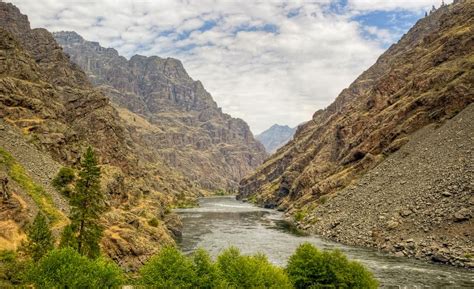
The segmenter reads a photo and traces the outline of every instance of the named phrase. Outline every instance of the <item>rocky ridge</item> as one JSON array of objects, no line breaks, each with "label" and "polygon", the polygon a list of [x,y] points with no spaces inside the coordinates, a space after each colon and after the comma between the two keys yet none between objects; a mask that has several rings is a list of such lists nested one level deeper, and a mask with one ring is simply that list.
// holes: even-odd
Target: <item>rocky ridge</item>
[{"label": "rocky ridge", "polygon": [[266,155],[263,147],[254,138],[247,124],[243,121],[223,113],[199,81],[195,81],[188,75],[180,61],[172,58],[148,57],[136,55],[127,60],[114,49],[101,47],[99,43],[87,41],[75,32],[56,32],[54,37],[73,61],[79,65],[87,74],[92,83],[99,87],[119,107],[125,108],[145,119],[147,123],[147,129],[141,130],[147,145],[165,160],[167,164],[177,170],[204,189],[209,191],[224,190],[236,190],[239,180],[261,163]]},{"label": "rocky ridge", "polygon": [[336,194],[327,197],[324,203],[317,206],[300,221],[300,226],[305,227],[318,234],[351,245],[374,247],[397,255],[428,259],[435,262],[449,263],[458,266],[474,267],[474,180],[474,104],[471,104],[454,118],[441,125],[437,124],[429,125],[410,136],[408,143],[358,180]]},{"label": "rocky ridge", "polygon": [[[91,145],[96,149],[102,165],[103,185],[110,207],[103,221],[107,228],[102,245],[107,253],[125,267],[133,269],[159,248],[160,244],[173,242],[171,237],[179,224],[167,208],[180,199],[192,197],[200,194],[199,188],[177,171],[172,169],[141,140],[140,132],[128,125],[129,120],[122,118],[103,93],[93,87],[81,69],[71,61],[46,29],[31,29],[27,18],[12,4],[0,2],[0,115],[5,127],[11,127],[16,137],[10,139],[5,130],[0,131],[5,141],[2,146],[24,170],[27,177],[44,184],[50,181],[50,173],[47,177],[41,166],[24,158],[29,153],[19,154],[12,142],[20,137],[48,158],[61,165],[76,166],[86,146]],[[19,205],[7,207],[4,216],[14,216],[13,212]],[[10,178],[10,182],[18,193],[24,190]],[[157,226],[150,225],[148,221],[153,218],[162,219]],[[11,176],[13,172],[11,168],[3,168],[6,174]],[[12,243],[22,236],[13,236]],[[60,206],[55,204],[66,211],[67,207]]]},{"label": "rocky ridge", "polygon": [[256,136],[256,139],[262,143],[268,153],[274,153],[277,149],[281,147],[291,140],[297,128],[291,128],[286,125],[281,125],[275,124],[268,129]]},{"label": "rocky ridge", "polygon": [[[328,231],[323,221],[320,229],[317,225],[322,219],[329,218],[331,209],[318,211],[318,207],[327,203],[336,206],[336,199],[340,202],[339,211],[351,210],[351,204],[335,198],[343,190],[377,167],[386,162],[388,157],[408,143],[412,134],[427,125],[446,122],[473,102],[474,64],[473,52],[474,40],[473,25],[474,1],[464,0],[442,7],[419,21],[398,43],[393,45],[366,71],[338,96],[330,106],[315,113],[312,120],[299,127],[292,141],[280,149],[252,174],[240,182],[239,198],[248,199],[264,206],[287,211],[306,229],[314,228],[317,233]],[[460,236],[472,233],[472,221],[465,220],[459,231],[446,231],[445,242],[457,247],[447,260],[456,264],[468,264],[460,255],[469,254],[468,245],[473,241],[454,241]],[[362,224],[359,230],[337,225],[337,219],[334,224],[339,230],[348,232],[336,234],[334,230],[329,230],[327,236],[344,242],[376,247],[383,246],[383,242],[365,242],[356,240],[358,236],[364,237],[377,233]],[[472,176],[455,174],[452,180],[464,192],[443,207],[450,217],[456,213],[465,215],[465,210],[458,212],[463,206],[464,196],[472,193]],[[421,225],[406,223],[410,230],[419,232],[420,236],[429,237]],[[411,192],[395,191],[408,197],[401,197],[400,202],[412,201],[408,196],[424,193],[415,191]],[[407,255],[430,256],[428,250],[422,253],[396,249]],[[398,195],[385,194],[385,202],[392,202]],[[418,204],[420,211],[428,210],[428,201]],[[427,180],[433,188],[439,182],[438,177]],[[471,156],[461,149],[459,153],[467,160]],[[452,223],[442,220],[440,226],[448,228]],[[356,207],[364,213],[365,207],[359,203]],[[400,162],[393,161],[392,166],[401,166]],[[386,246],[388,251],[395,243],[390,243]],[[377,218],[382,212],[375,209]],[[431,149],[437,144],[433,143],[427,149]],[[409,182],[400,177],[399,182]],[[386,190],[383,185],[378,191]],[[403,239],[408,235],[400,234]],[[367,214],[373,211],[367,209]]]}]

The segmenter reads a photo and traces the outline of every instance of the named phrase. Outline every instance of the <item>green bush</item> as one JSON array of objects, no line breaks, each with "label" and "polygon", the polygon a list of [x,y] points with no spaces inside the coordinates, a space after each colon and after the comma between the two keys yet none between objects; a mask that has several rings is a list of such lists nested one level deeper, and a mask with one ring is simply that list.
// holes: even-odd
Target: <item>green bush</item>
[{"label": "green bush", "polygon": [[72,192],[73,192],[72,183],[74,182],[75,178],[75,173],[73,169],[68,167],[62,167],[52,182],[53,187],[62,194],[67,197],[70,197]]},{"label": "green bush", "polygon": [[217,264],[219,269],[222,273],[223,277],[232,287],[239,288],[293,288],[283,269],[280,268],[271,264],[264,255],[260,254],[252,256],[242,256],[237,248],[231,247],[220,254],[217,259]]},{"label": "green bush", "polygon": [[196,272],[192,261],[186,257],[177,249],[171,246],[162,248],[158,254],[153,257],[141,268],[140,272],[141,278],[140,283],[143,285],[152,286],[155,288],[194,288],[193,283],[196,278]]},{"label": "green bush", "polygon": [[25,277],[25,273],[28,269],[30,265],[30,262],[25,260],[19,260],[17,256],[16,252],[9,250],[0,250],[0,288],[12,288],[23,284]]},{"label": "green bush", "polygon": [[286,270],[291,281],[296,289],[305,288],[378,288],[378,282],[374,279],[373,275],[360,264],[354,261],[349,261],[339,250],[331,251],[320,251],[308,242],[299,246],[294,254],[290,258]]},{"label": "green bush", "polygon": [[72,248],[64,248],[51,251],[32,267],[27,274],[27,278],[28,282],[33,284],[37,288],[106,288],[115,287],[121,285],[123,278],[121,270],[115,263],[99,258],[93,260],[81,255]]},{"label": "green bush", "polygon": [[155,217],[154,217],[148,221],[148,224],[153,227],[157,227],[159,224],[159,220]]},{"label": "green bush", "polygon": [[216,263],[213,262],[208,252],[203,249],[199,249],[193,254],[192,259],[193,263],[196,274],[195,284],[195,288],[209,289],[214,288],[228,288],[227,283],[224,279]]}]

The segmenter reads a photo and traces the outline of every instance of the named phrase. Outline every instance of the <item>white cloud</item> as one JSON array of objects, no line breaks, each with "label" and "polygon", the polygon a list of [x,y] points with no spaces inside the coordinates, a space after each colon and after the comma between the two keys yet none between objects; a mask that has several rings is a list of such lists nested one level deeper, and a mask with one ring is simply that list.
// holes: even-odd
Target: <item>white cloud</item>
[{"label": "white cloud", "polygon": [[[77,0],[73,1],[35,0],[12,0],[29,17],[33,27],[44,27],[52,31],[65,30],[74,30],[88,40],[100,42],[104,46],[114,47],[124,56],[129,57],[136,53],[166,57],[175,57],[182,60],[189,74],[195,79],[200,79],[224,111],[247,121],[256,134],[276,123],[294,125],[309,120],[315,111],[326,106],[363,71],[369,67],[383,50],[383,45],[394,40],[389,31],[368,25],[364,26],[350,19],[353,15],[376,9],[417,9],[434,4],[437,0],[423,0],[415,1],[349,0],[347,7],[337,14],[329,9],[330,0],[308,1],[265,1],[169,0],[151,1],[113,0],[101,1]],[[365,37],[367,33],[374,37]]]},{"label": "white cloud", "polygon": [[[401,9],[410,10],[429,9],[433,4],[437,7],[441,6],[442,0],[348,0],[348,3],[351,8],[355,10],[367,10],[371,11],[378,10],[390,10]],[[452,0],[444,0],[445,4],[449,4],[453,2]]]}]

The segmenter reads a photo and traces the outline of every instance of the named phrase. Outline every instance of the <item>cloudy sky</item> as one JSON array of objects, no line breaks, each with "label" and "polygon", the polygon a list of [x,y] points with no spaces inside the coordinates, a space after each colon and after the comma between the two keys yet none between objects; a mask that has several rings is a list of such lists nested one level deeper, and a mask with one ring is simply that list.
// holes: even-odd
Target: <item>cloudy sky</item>
[{"label": "cloudy sky", "polygon": [[202,81],[204,85],[224,111],[247,121],[254,133],[259,133],[275,123],[293,126],[310,119],[315,110],[325,107],[362,72],[370,66],[385,49],[395,42],[433,5],[439,6],[442,0],[291,0],[267,0],[263,1],[229,0],[149,0],[142,1],[122,0],[89,1],[85,0],[68,1],[51,0],[11,0],[28,16],[33,27],[45,27],[51,31],[74,30],[88,40],[97,41],[103,46],[114,48],[127,57],[137,54],[180,58],[191,77]]}]

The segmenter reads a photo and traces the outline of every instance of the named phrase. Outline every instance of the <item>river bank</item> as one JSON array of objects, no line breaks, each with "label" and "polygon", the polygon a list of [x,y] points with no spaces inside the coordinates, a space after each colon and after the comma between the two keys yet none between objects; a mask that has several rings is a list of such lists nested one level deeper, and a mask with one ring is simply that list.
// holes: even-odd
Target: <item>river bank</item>
[{"label": "river bank", "polygon": [[321,249],[339,249],[351,259],[357,260],[369,268],[380,282],[383,288],[474,288],[474,274],[469,270],[446,266],[437,265],[403,257],[392,256],[385,253],[370,249],[343,245],[311,235],[304,235],[292,230],[282,213],[277,211],[258,207],[251,204],[238,201],[233,197],[226,196],[200,199],[200,207],[189,209],[179,209],[174,211],[180,215],[183,224],[182,235],[177,241],[183,252],[188,253],[192,252],[198,248],[205,248],[215,257],[221,250],[230,246],[236,246],[245,254],[264,253],[272,263],[282,266],[286,265],[287,259],[299,244],[309,242]]}]

